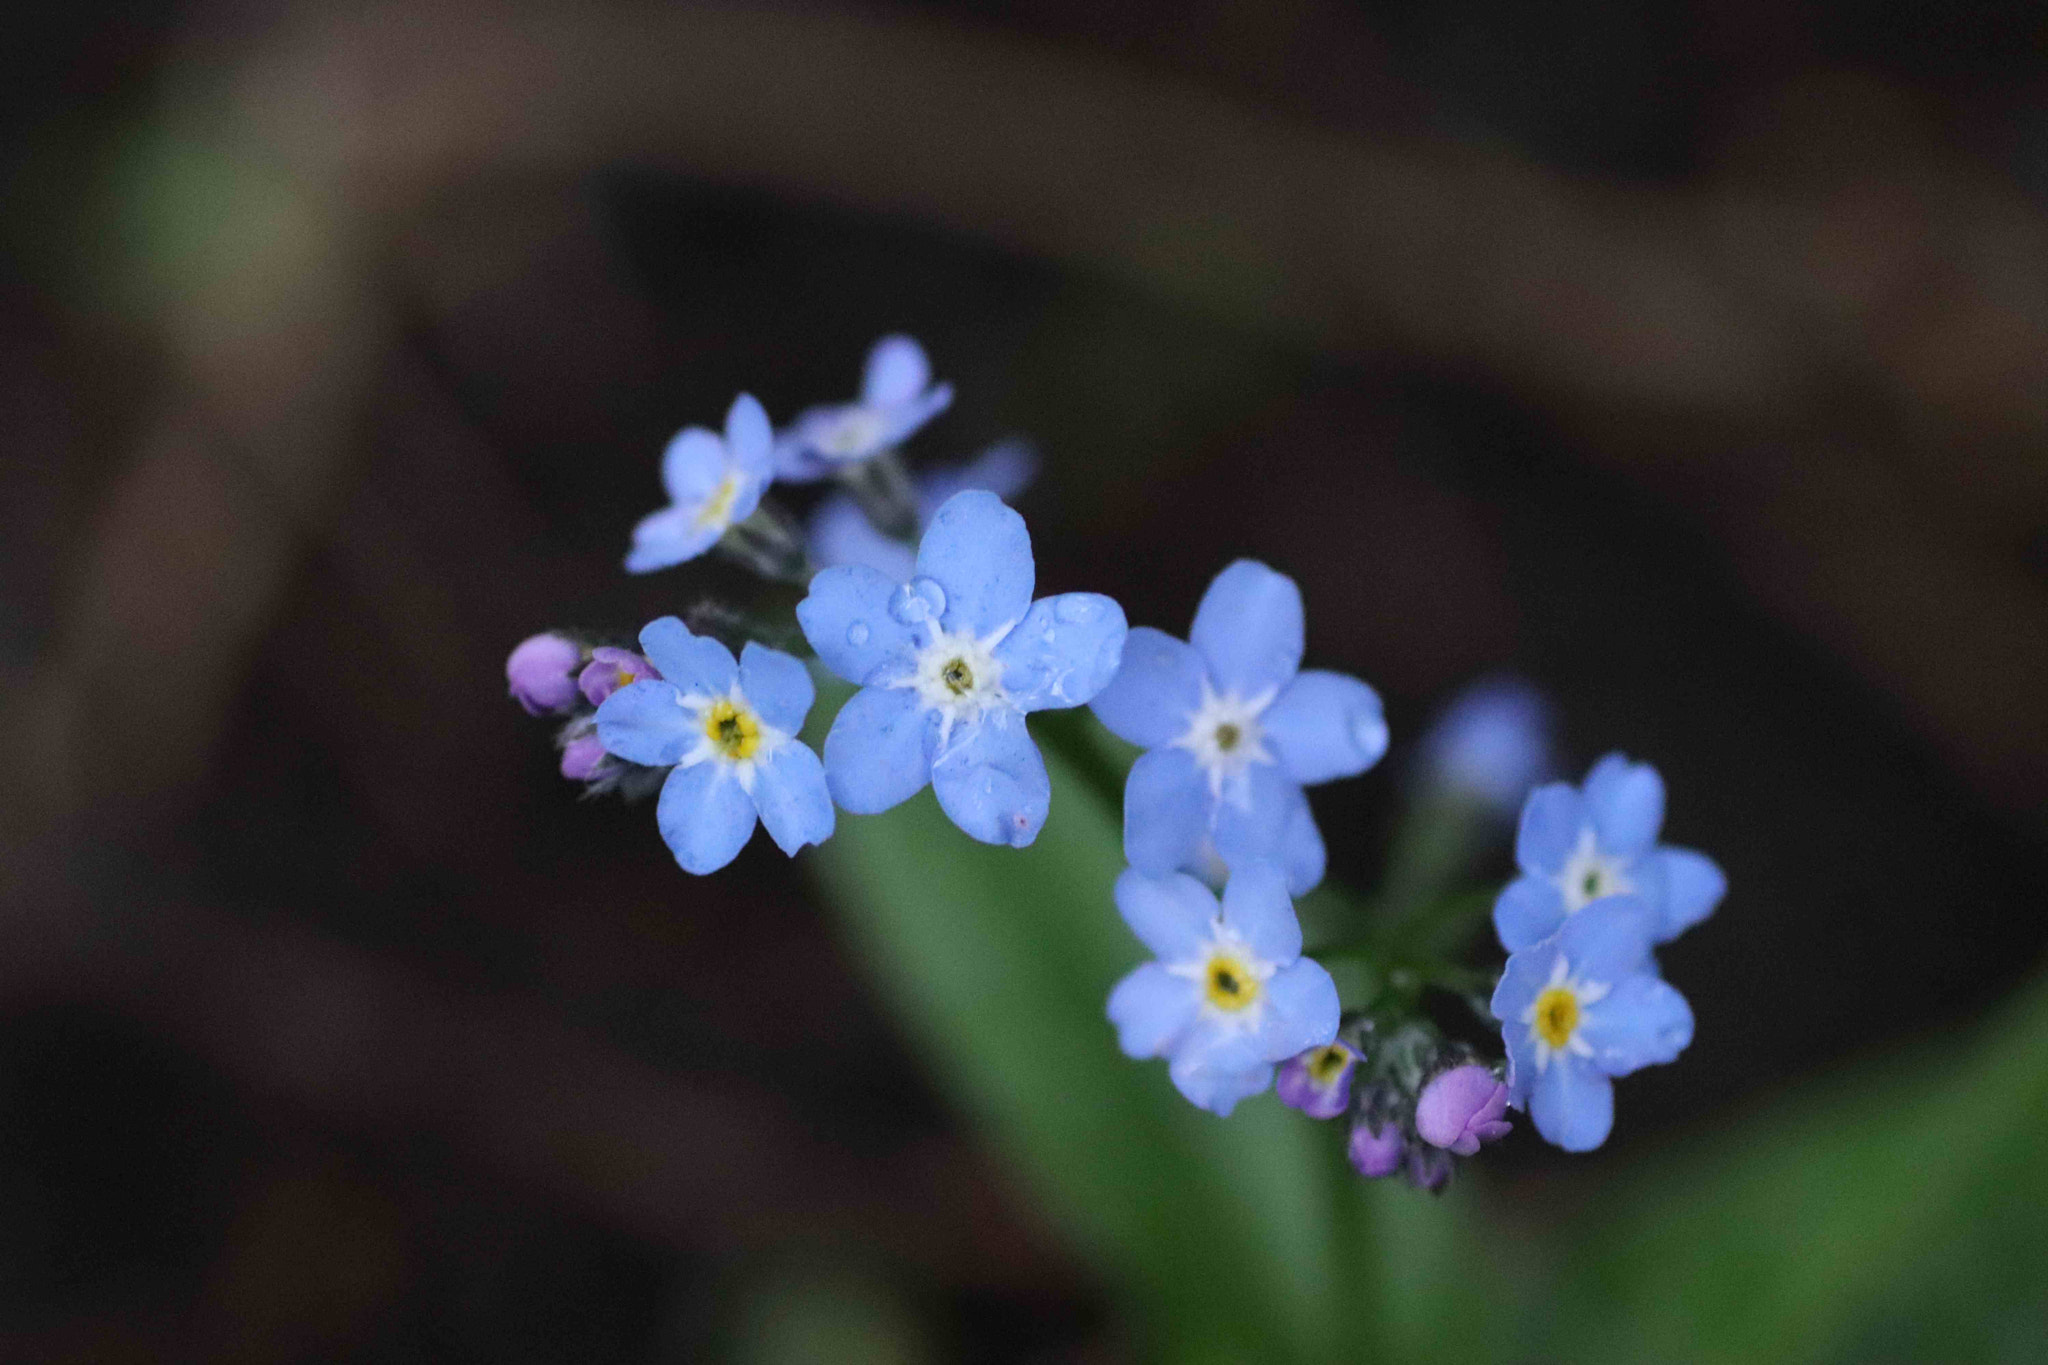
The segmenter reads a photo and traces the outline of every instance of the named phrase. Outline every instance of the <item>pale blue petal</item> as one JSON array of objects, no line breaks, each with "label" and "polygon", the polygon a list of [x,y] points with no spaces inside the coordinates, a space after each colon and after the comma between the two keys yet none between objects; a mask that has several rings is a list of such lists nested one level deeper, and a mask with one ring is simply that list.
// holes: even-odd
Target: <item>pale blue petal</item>
[{"label": "pale blue petal", "polygon": [[672,502],[681,506],[698,506],[715,491],[727,471],[728,463],[724,444],[717,434],[703,427],[691,426],[680,431],[665,448],[662,460],[662,482]]},{"label": "pale blue petal", "polygon": [[1204,1029],[1198,1024],[1171,1058],[1168,1074],[1177,1088],[1192,1104],[1226,1117],[1238,1101],[1264,1091],[1271,1083],[1273,1068],[1260,1057],[1254,1040],[1249,1034],[1236,1030]]},{"label": "pale blue petal", "polygon": [[825,569],[813,577],[806,596],[795,610],[807,641],[829,669],[849,682],[864,683],[883,665],[908,663],[915,650],[914,628],[898,620],[887,609],[891,597],[899,585],[868,567],[855,564]]},{"label": "pale blue petal", "polygon": [[749,704],[766,723],[793,736],[799,732],[815,697],[815,687],[807,667],[793,656],[749,640],[742,648],[738,677],[741,690]]},{"label": "pale blue petal", "polygon": [[1521,1022],[1521,1010],[1527,1007],[1526,1003],[1516,1009],[1512,1015],[1500,1013],[1500,995],[1496,993],[1493,1010],[1503,1021],[1502,1029],[1508,1065],[1506,1079],[1510,1089],[1510,1103],[1518,1108],[1527,1110],[1530,1089],[1538,1074],[1535,1062],[1534,1042],[1527,1024]]},{"label": "pale blue petal", "polygon": [[1583,981],[1611,983],[1644,972],[1655,973],[1656,967],[1651,950],[1661,918],[1656,909],[1638,896],[1624,895],[1601,898],[1568,916],[1554,941],[1570,962],[1572,975]]},{"label": "pale blue petal", "polygon": [[1709,916],[1722,900],[1727,888],[1726,876],[1712,859],[1691,849],[1663,845],[1651,855],[1661,871],[1664,884],[1664,920],[1658,941],[1667,941]]},{"label": "pale blue petal", "polygon": [[1095,714],[1110,731],[1126,741],[1150,749],[1166,744],[1186,732],[1190,716],[1200,706],[1206,667],[1200,654],[1191,646],[1149,626],[1129,630],[1117,674],[1090,703]]},{"label": "pale blue petal", "polygon": [[807,844],[821,844],[834,833],[835,817],[821,761],[806,745],[792,742],[777,749],[766,762],[756,766],[753,798],[765,827],[782,852],[791,856]]},{"label": "pale blue petal", "polygon": [[1334,1040],[1341,1019],[1338,991],[1328,972],[1314,960],[1303,958],[1279,970],[1266,982],[1260,1031],[1263,1059],[1277,1063],[1311,1048],[1325,1046]]},{"label": "pale blue petal", "polygon": [[1224,922],[1238,933],[1258,956],[1273,963],[1290,963],[1301,954],[1302,938],[1298,920],[1286,888],[1284,873],[1276,863],[1260,860],[1233,867],[1221,901]]},{"label": "pale blue petal", "polygon": [[1510,953],[1516,953],[1555,933],[1562,924],[1566,913],[1562,896],[1555,884],[1545,878],[1524,876],[1509,883],[1495,900],[1493,921],[1501,946]]},{"label": "pale blue petal", "polygon": [[915,574],[915,551],[911,546],[876,529],[850,495],[834,494],[819,504],[810,517],[806,529],[806,546],[813,561],[820,566],[865,565],[895,584],[907,583]]},{"label": "pale blue petal", "polygon": [[971,489],[956,495],[940,509],[922,538],[917,559],[918,574],[936,580],[947,596],[941,624],[950,632],[966,631],[979,639],[1020,620],[1030,607],[1035,575],[1029,536],[1023,518],[991,493]]},{"label": "pale blue petal", "polygon": [[1533,875],[1552,876],[1558,873],[1577,846],[1587,818],[1579,792],[1569,784],[1560,782],[1543,785],[1531,792],[1522,810],[1516,845],[1516,860],[1523,872]]},{"label": "pale blue petal", "polygon": [[1138,939],[1164,963],[1191,962],[1201,955],[1210,938],[1211,927],[1220,912],[1217,898],[1196,879],[1181,872],[1149,877],[1135,868],[1127,868],[1116,880],[1113,896],[1122,918]]},{"label": "pale blue petal", "polygon": [[1004,667],[1002,684],[1013,705],[1023,712],[1070,707],[1087,703],[1099,693],[1118,672],[1127,634],[1124,612],[1114,600],[1095,593],[1071,593],[1038,600],[993,652]]},{"label": "pale blue petal", "polygon": [[1490,1002],[1490,1010],[1503,1024],[1512,1055],[1517,1037],[1527,1033],[1527,1027],[1519,1021],[1549,980],[1554,963],[1561,954],[1553,938],[1510,955]]},{"label": "pale blue petal", "polygon": [[636,525],[632,534],[633,542],[623,566],[630,573],[647,573],[688,561],[708,551],[723,536],[722,528],[701,524],[696,509],[671,506],[649,514]]},{"label": "pale blue petal", "polygon": [[942,383],[903,402],[878,409],[878,415],[884,419],[877,449],[899,444],[913,434],[930,420],[950,406],[954,395],[951,385]]},{"label": "pale blue petal", "polygon": [[938,732],[939,716],[923,707],[909,689],[863,688],[840,709],[825,740],[823,759],[830,793],[839,806],[855,814],[874,814],[891,808],[920,791],[931,779],[930,753]]},{"label": "pale blue petal", "polygon": [[1378,693],[1356,677],[1322,670],[1300,672],[1260,717],[1260,723],[1285,772],[1295,782],[1307,785],[1358,775],[1374,765],[1387,749],[1388,731]]},{"label": "pale blue petal", "polygon": [[902,403],[924,390],[930,381],[931,370],[925,352],[918,342],[905,335],[890,335],[877,340],[866,359],[860,397],[863,404],[874,407],[889,406]]},{"label": "pale blue petal", "polygon": [[1141,1059],[1163,1055],[1194,1020],[1199,1009],[1199,988],[1194,981],[1171,974],[1156,961],[1141,965],[1119,981],[1108,999],[1107,1016],[1118,1031],[1119,1048],[1129,1057]]},{"label": "pale blue petal", "polygon": [[777,481],[792,483],[812,482],[836,473],[839,465],[820,456],[814,448],[815,436],[826,420],[840,409],[828,407],[815,407],[800,414],[796,420],[777,434],[771,449],[770,461],[774,477]]},{"label": "pale blue petal", "polygon": [[931,781],[942,809],[963,832],[984,843],[1024,847],[1034,841],[1049,811],[1050,785],[1044,764],[1021,713],[1005,708],[988,713],[963,736],[957,729],[945,752],[933,760]]},{"label": "pale blue petal", "polygon": [[1025,489],[1038,473],[1039,459],[1034,448],[1027,442],[1013,439],[995,443],[966,465],[935,467],[915,479],[920,523],[928,522],[940,506],[957,492],[972,489],[988,491],[1007,501]]},{"label": "pale blue petal", "polygon": [[1305,895],[1321,882],[1326,868],[1326,850],[1306,794],[1297,788],[1282,830],[1279,857],[1286,874],[1289,893],[1297,897]]},{"label": "pale blue petal", "polygon": [[1686,999],[1675,989],[1655,976],[1640,973],[1615,983],[1607,996],[1588,1007],[1579,1034],[1593,1050],[1592,1062],[1609,1077],[1622,1077],[1642,1066],[1673,1062],[1693,1038],[1694,1018]]},{"label": "pale blue petal", "polygon": [[1553,1056],[1548,1067],[1533,1078],[1528,1109],[1536,1129],[1547,1141],[1567,1151],[1584,1152],[1600,1147],[1611,1131],[1613,1116],[1612,1081],[1595,1068],[1569,1056]]},{"label": "pale blue petal", "polygon": [[676,764],[704,738],[697,710],[682,706],[677,688],[665,681],[642,679],[616,691],[601,704],[595,714],[598,738],[606,751],[634,763],[657,767]]},{"label": "pale blue petal", "polygon": [[1189,640],[1209,664],[1209,673],[1219,692],[1233,692],[1246,699],[1283,687],[1297,672],[1305,645],[1301,596],[1293,580],[1256,561],[1239,560],[1226,567],[1210,584],[1198,608]]},{"label": "pale blue petal", "polygon": [[1583,788],[1586,809],[1595,828],[1602,851],[1631,857],[1647,851],[1655,842],[1664,818],[1665,790],[1661,777],[1650,764],[1633,763],[1617,752],[1600,758],[1588,775]]},{"label": "pale blue petal", "polygon": [[1208,833],[1211,803],[1207,782],[1193,756],[1182,748],[1160,748],[1143,755],[1135,762],[1128,777],[1124,797],[1124,849],[1128,862],[1141,872],[1157,877],[1191,864]]},{"label": "pale blue petal", "polygon": [[1218,854],[1233,871],[1259,859],[1278,861],[1300,789],[1272,764],[1254,763],[1234,782],[1227,782],[1213,818],[1213,837]]},{"label": "pale blue petal", "polygon": [[[740,393],[730,407],[725,422],[725,445],[732,461],[740,470],[757,479],[763,479],[772,472],[774,437],[773,429],[761,404],[750,394]],[[735,521],[745,514],[735,512]]]},{"label": "pale blue petal", "polygon": [[662,788],[656,810],[657,826],[682,868],[699,876],[715,871],[732,861],[750,837],[756,822],[756,805],[723,764],[708,761],[673,770]]},{"label": "pale blue petal", "polygon": [[641,652],[660,672],[663,678],[686,694],[716,695],[728,691],[737,675],[737,664],[728,648],[718,640],[693,634],[680,619],[669,615],[651,622],[640,631]]}]

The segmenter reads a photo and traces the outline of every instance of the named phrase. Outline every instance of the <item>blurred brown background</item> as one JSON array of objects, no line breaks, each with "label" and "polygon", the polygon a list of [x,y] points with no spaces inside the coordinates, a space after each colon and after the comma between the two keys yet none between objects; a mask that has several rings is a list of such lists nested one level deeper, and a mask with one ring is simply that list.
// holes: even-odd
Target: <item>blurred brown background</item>
[{"label": "blurred brown background", "polygon": [[[0,725],[0,1357],[24,1360],[647,1360],[787,1357],[789,1323],[899,1359],[1118,1360],[1127,1352],[1115,1315],[913,1065],[794,868],[758,843],[723,877],[683,877],[640,810],[574,800],[539,729],[503,698],[503,653],[544,625],[629,626],[740,582],[713,566],[628,581],[616,567],[667,436],[750,388],[776,417],[851,393],[866,344],[887,330],[920,336],[961,398],[911,453],[955,459],[1010,431],[1038,439],[1047,471],[1025,500],[1047,586],[1111,591],[1137,620],[1179,631],[1218,565],[1254,553],[1302,581],[1314,661],[1359,672],[1386,694],[1398,746],[1385,772],[1317,796],[1336,876],[1368,880],[1400,787],[1399,747],[1461,681],[1511,666],[1557,698],[1572,769],[1617,746],[1664,769],[1674,839],[1713,851],[1735,887],[1719,918],[1668,954],[1703,1023],[1685,1063],[1633,1081],[1615,1148],[1666,1141],[1879,1045],[1966,1020],[2040,962],[2048,923],[2048,101],[2039,6],[1517,3],[990,3],[941,7],[135,3],[32,11],[1,56],[7,197],[0,347]],[[1564,1163],[1521,1139],[1476,1178],[1541,1185]]]}]

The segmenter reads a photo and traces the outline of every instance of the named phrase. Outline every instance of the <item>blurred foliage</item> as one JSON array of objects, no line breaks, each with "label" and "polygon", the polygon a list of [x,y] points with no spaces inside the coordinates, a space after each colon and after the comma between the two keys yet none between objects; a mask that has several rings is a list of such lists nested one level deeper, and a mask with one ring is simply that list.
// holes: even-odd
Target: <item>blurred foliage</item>
[{"label": "blurred foliage", "polygon": [[1111,984],[1144,955],[1115,912],[1109,890],[1122,865],[1116,805],[1105,795],[1104,751],[1077,725],[1038,725],[1054,787],[1052,814],[1038,842],[1022,853],[971,844],[949,825],[928,793],[883,817],[846,819],[818,863],[859,954],[955,1096],[1017,1172],[1019,1200],[1041,1211],[1137,1303],[1139,1340],[1171,1360],[1998,1360],[2042,1358],[2048,1329],[2043,1269],[2048,1260],[2048,990],[2037,987],[1967,1042],[1951,1041],[1802,1090],[1719,1131],[1599,1173],[1595,1155],[1576,1179],[1583,1198],[1542,1232],[1483,1180],[1465,1180],[1443,1201],[1353,1179],[1341,1164],[1339,1132],[1284,1110],[1269,1093],[1221,1121],[1182,1102],[1159,1064],[1134,1064],[1120,1055],[1102,1009]]}]

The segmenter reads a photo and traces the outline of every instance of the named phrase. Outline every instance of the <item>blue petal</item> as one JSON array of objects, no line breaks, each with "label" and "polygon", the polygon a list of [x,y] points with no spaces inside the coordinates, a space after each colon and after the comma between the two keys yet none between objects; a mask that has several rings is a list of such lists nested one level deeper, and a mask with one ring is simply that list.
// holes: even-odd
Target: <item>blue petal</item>
[{"label": "blue petal", "polygon": [[835,718],[824,745],[823,761],[832,798],[843,808],[855,814],[874,814],[891,808],[921,790],[931,779],[930,753],[940,724],[937,714],[924,708],[910,689],[864,688],[846,703]]},{"label": "blue petal", "polygon": [[[766,413],[761,404],[751,394],[741,393],[734,400],[725,418],[725,445],[732,462],[746,473],[759,477],[771,473],[774,433]],[[736,512],[734,520],[745,514]]]},{"label": "blue petal", "polygon": [[1321,882],[1326,866],[1326,850],[1306,795],[1297,788],[1282,830],[1279,857],[1286,874],[1289,893],[1297,897],[1305,895]]},{"label": "blue petal", "polygon": [[1133,766],[1126,782],[1124,798],[1124,848],[1127,861],[1141,872],[1157,877],[1191,864],[1209,831],[1211,803],[1207,782],[1193,756],[1182,748],[1159,748],[1141,756]]},{"label": "blue petal", "polygon": [[728,463],[725,446],[718,435],[703,427],[691,426],[680,431],[665,448],[662,460],[662,481],[671,501],[680,506],[698,506],[715,491],[727,471]]},{"label": "blue petal", "polygon": [[770,453],[770,462],[774,478],[778,481],[792,483],[812,482],[838,472],[840,465],[821,456],[814,449],[815,434],[821,425],[840,409],[832,407],[814,407],[802,413],[776,436]]},{"label": "blue petal", "polygon": [[748,640],[741,652],[738,677],[741,690],[752,707],[766,723],[792,736],[799,732],[815,697],[815,688],[807,667],[793,656]]},{"label": "blue petal", "polygon": [[1171,974],[1157,962],[1144,963],[1119,981],[1108,999],[1107,1016],[1118,1031],[1119,1047],[1127,1056],[1141,1059],[1162,1055],[1194,1020],[1199,1008],[1198,986],[1188,979]]},{"label": "blue petal", "polygon": [[1511,954],[1491,999],[1489,1009],[1503,1025],[1510,1053],[1514,1053],[1516,1036],[1527,1033],[1526,1026],[1519,1021],[1548,981],[1554,963],[1560,952],[1554,938]]},{"label": "blue petal", "polygon": [[680,693],[667,681],[640,680],[615,692],[598,707],[595,717],[599,740],[606,751],[634,763],[657,767],[675,764],[696,747],[703,734],[696,709],[680,705]]},{"label": "blue petal", "polygon": [[1519,952],[1556,932],[1563,922],[1566,913],[1562,896],[1554,883],[1544,878],[1525,876],[1507,884],[1495,901],[1492,920],[1502,947],[1510,953]]},{"label": "blue petal", "polygon": [[928,522],[940,506],[957,492],[972,489],[988,490],[1006,501],[1028,486],[1038,471],[1039,460],[1035,449],[1027,442],[1013,439],[995,443],[966,465],[933,468],[915,480],[920,522]]},{"label": "blue petal", "polygon": [[1296,674],[1303,652],[1304,629],[1301,596],[1293,580],[1256,561],[1239,560],[1226,567],[1210,584],[1198,608],[1189,640],[1209,664],[1209,673],[1219,690],[1248,698],[1283,687]]},{"label": "blue petal", "polygon": [[637,523],[632,534],[633,542],[624,564],[625,571],[636,574],[651,572],[690,560],[704,553],[717,543],[724,531],[720,528],[699,522],[697,509],[671,506],[650,514]]},{"label": "blue petal", "polygon": [[1357,775],[1374,765],[1387,749],[1388,733],[1380,698],[1371,687],[1352,676],[1314,669],[1297,675],[1259,719],[1287,775],[1301,785],[1315,784]]},{"label": "blue petal", "polygon": [[1217,803],[1212,828],[1217,853],[1233,871],[1257,860],[1278,861],[1300,788],[1271,764],[1254,763],[1234,782],[1226,782],[1221,800]]},{"label": "blue petal", "polygon": [[893,584],[907,583],[915,574],[915,552],[911,546],[877,530],[850,496],[836,493],[817,505],[806,526],[806,545],[813,561],[824,567],[861,564],[877,572]]},{"label": "blue petal", "polygon": [[1598,761],[1588,775],[1583,788],[1585,804],[1603,852],[1633,857],[1648,850],[1655,842],[1664,817],[1665,793],[1662,779],[1651,765],[1632,763],[1619,753],[1610,753]]},{"label": "blue petal", "polygon": [[1548,1067],[1533,1079],[1528,1108],[1537,1131],[1549,1142],[1567,1151],[1582,1152],[1599,1148],[1611,1131],[1613,1116],[1612,1082],[1594,1067],[1577,1058],[1553,1055]]},{"label": "blue petal", "polygon": [[684,870],[700,875],[713,872],[731,862],[750,837],[756,822],[755,804],[724,764],[711,761],[673,770],[661,790],[656,813],[658,829]]},{"label": "blue petal", "polygon": [[730,650],[716,639],[695,635],[677,617],[667,616],[649,623],[640,632],[641,653],[656,666],[664,679],[686,694],[718,695],[728,691],[735,679],[738,667]]},{"label": "blue petal", "polygon": [[756,765],[753,798],[765,828],[783,853],[792,856],[805,845],[822,843],[834,833],[835,817],[820,759],[804,744],[792,742],[777,749],[766,762]]},{"label": "blue petal", "polygon": [[1311,959],[1301,959],[1277,971],[1266,983],[1260,1037],[1265,1061],[1279,1062],[1311,1048],[1324,1046],[1334,1040],[1340,1021],[1339,994],[1327,970]]},{"label": "blue petal", "polygon": [[1180,963],[1194,960],[1202,954],[1219,911],[1217,898],[1195,878],[1178,872],[1153,878],[1134,868],[1127,868],[1116,880],[1113,897],[1123,919],[1138,939],[1164,963]]},{"label": "blue petal", "polygon": [[1221,900],[1224,923],[1236,931],[1259,957],[1278,964],[1290,963],[1300,956],[1302,941],[1300,927],[1279,866],[1271,861],[1255,861],[1233,868]]},{"label": "blue petal", "polygon": [[1508,1061],[1506,1079],[1510,1089],[1510,1103],[1518,1108],[1527,1110],[1530,1090],[1539,1073],[1535,1063],[1534,1040],[1531,1036],[1529,1026],[1521,1021],[1520,1014],[1526,1004],[1517,1009],[1513,1015],[1500,1014],[1499,997],[1496,993],[1494,1011],[1503,1020],[1502,1034]]},{"label": "blue petal", "polygon": [[988,713],[964,737],[956,731],[952,744],[932,762],[932,784],[942,809],[962,831],[985,843],[1024,847],[1034,841],[1049,811],[1050,785],[1043,761],[1020,712],[1005,708]]},{"label": "blue petal", "polygon": [[1189,717],[1200,706],[1206,667],[1200,654],[1191,646],[1149,626],[1130,629],[1117,673],[1090,704],[1096,715],[1110,731],[1126,741],[1150,749],[1166,744],[1187,731]]},{"label": "blue petal", "polygon": [[1197,1026],[1171,1058],[1168,1072],[1174,1084],[1189,1101],[1204,1109],[1226,1117],[1240,1100],[1262,1092],[1271,1085],[1272,1067],[1261,1060],[1251,1036],[1238,1030],[1205,1030]]},{"label": "blue petal", "polygon": [[1593,1063],[1608,1076],[1620,1077],[1644,1066],[1672,1062],[1692,1040],[1694,1019],[1686,999],[1675,989],[1654,975],[1640,974],[1618,981],[1604,998],[1588,1007],[1579,1034],[1593,1050]]},{"label": "blue petal", "polygon": [[941,624],[950,632],[966,631],[979,639],[1020,620],[1030,606],[1035,574],[1029,536],[1023,518],[990,493],[972,490],[955,495],[938,512],[921,540],[917,560],[918,574],[936,580],[947,596]]},{"label": "blue petal", "polygon": [[1549,783],[1532,791],[1522,809],[1516,844],[1516,860],[1523,872],[1533,875],[1553,876],[1560,872],[1577,845],[1586,820],[1584,805],[1577,790],[1567,783]]},{"label": "blue petal", "polygon": [[1002,685],[1012,703],[1022,712],[1069,707],[1088,703],[1117,675],[1127,633],[1124,611],[1113,599],[1095,593],[1071,593],[1038,600],[993,651],[1004,666]]},{"label": "blue petal", "polygon": [[1725,875],[1713,860],[1695,850],[1663,845],[1652,855],[1661,871],[1664,884],[1664,920],[1658,941],[1668,941],[1711,914],[1725,894],[1727,886]]},{"label": "blue petal", "polygon": [[1584,981],[1612,983],[1643,972],[1655,973],[1656,967],[1651,948],[1662,919],[1655,908],[1636,895],[1602,897],[1568,916],[1555,937],[1556,947],[1566,955],[1572,975]]},{"label": "blue petal", "polygon": [[882,665],[906,663],[916,648],[912,627],[895,619],[887,607],[898,585],[867,566],[855,564],[825,569],[812,578],[808,594],[797,606],[796,613],[807,640],[827,667],[847,681],[864,684]]},{"label": "blue petal", "polygon": [[882,407],[877,411],[884,418],[878,448],[895,445],[903,441],[950,405],[954,395],[951,385],[942,383],[903,402]]},{"label": "blue petal", "polygon": [[899,404],[920,393],[930,383],[930,366],[925,353],[918,342],[905,335],[890,335],[877,340],[866,358],[860,398],[863,404],[878,407]]}]

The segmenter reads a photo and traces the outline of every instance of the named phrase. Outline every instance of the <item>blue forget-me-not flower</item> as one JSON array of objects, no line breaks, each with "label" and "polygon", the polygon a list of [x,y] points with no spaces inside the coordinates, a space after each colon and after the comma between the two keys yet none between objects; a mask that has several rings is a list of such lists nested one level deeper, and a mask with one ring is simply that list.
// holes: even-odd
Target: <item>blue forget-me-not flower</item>
[{"label": "blue forget-me-not flower", "polygon": [[1652,941],[1666,942],[1711,913],[1726,892],[1726,879],[1715,861],[1693,850],[1656,843],[1664,816],[1665,790],[1655,768],[1611,752],[1593,765],[1581,789],[1560,781],[1531,791],[1521,815],[1515,853],[1522,875],[1503,889],[1494,906],[1494,921],[1502,946],[1513,953],[1553,934],[1567,919],[1602,897],[1629,893],[1641,899],[1652,912]]},{"label": "blue forget-me-not flower", "polygon": [[776,477],[789,482],[811,481],[836,473],[897,445],[952,403],[953,392],[950,384],[932,384],[930,366],[922,347],[908,336],[892,335],[877,341],[867,356],[860,398],[853,403],[812,407],[803,412],[776,440],[774,460]]},{"label": "blue forget-me-not flower", "polygon": [[747,842],[758,818],[786,855],[830,837],[835,819],[819,757],[795,738],[814,699],[814,684],[804,665],[788,654],[748,641],[738,662],[724,643],[694,634],[674,616],[647,624],[639,636],[642,651],[661,677],[635,681],[610,694],[596,712],[597,734],[606,751],[632,762],[654,767],[675,765],[661,788],[656,815],[658,828],[682,868],[703,875],[727,865]]},{"label": "blue forget-me-not flower", "polygon": [[1240,559],[1213,580],[1198,607],[1188,643],[1142,626],[1131,632],[1121,672],[1092,704],[1097,716],[1117,736],[1147,749],[1127,778],[1124,807],[1126,858],[1138,870],[1155,876],[1178,869],[1206,871],[1213,856],[1233,871],[1259,858],[1279,862],[1293,894],[1303,894],[1322,879],[1326,853],[1302,787],[1362,773],[1382,756],[1389,740],[1380,700],[1372,688],[1355,677],[1321,670],[1298,671],[1304,647],[1303,609],[1296,583],[1261,563]]},{"label": "blue forget-me-not flower", "polygon": [[1268,862],[1251,862],[1233,872],[1220,900],[1195,878],[1177,872],[1156,878],[1128,868],[1116,882],[1114,897],[1126,923],[1157,959],[1131,971],[1114,987],[1106,1008],[1124,1053],[1134,1058],[1169,1057],[1169,1077],[1186,1098],[1201,1108],[1226,1116],[1238,1101],[1266,1090],[1273,1077],[1273,1064],[1333,1043],[1340,1020],[1339,997],[1331,977],[1320,964],[1301,956],[1302,936],[1281,869]]},{"label": "blue forget-me-not flower", "polygon": [[663,455],[662,478],[672,504],[646,517],[635,528],[625,567],[631,573],[646,573],[696,558],[717,543],[730,527],[753,513],[772,477],[773,432],[765,411],[753,396],[743,393],[735,399],[727,414],[723,436],[701,427],[686,427],[671,440]]},{"label": "blue forget-me-not flower", "polygon": [[[806,524],[806,544],[813,563],[822,568],[845,564],[864,564],[898,583],[915,576],[915,547],[878,529],[853,497],[839,491],[821,501]],[[1037,472],[1037,457],[1030,446],[1020,441],[1005,441],[992,446],[967,464],[939,466],[914,476],[915,520],[920,534],[942,505],[958,492],[978,488],[1007,501],[1026,487]]]},{"label": "blue forget-me-not flower", "polygon": [[1656,910],[1637,895],[1606,896],[1565,919],[1555,934],[1511,954],[1490,1005],[1500,1021],[1509,1061],[1508,1084],[1513,1105],[1527,1110],[1542,1137],[1565,1150],[1588,1151],[1604,1143],[1613,1120],[1612,1080],[1647,1065],[1671,1062],[1691,1042],[1694,1016],[1683,996],[1658,976],[1650,945],[1659,920]]},{"label": "blue forget-me-not flower", "polygon": [[941,506],[921,540],[911,580],[902,583],[861,564],[821,570],[797,610],[800,625],[821,660],[839,676],[863,686],[836,716],[823,750],[831,796],[846,810],[863,815],[887,810],[932,783],[941,807],[959,828],[980,841],[1022,847],[1034,841],[1047,815],[1051,787],[1040,755],[1026,728],[1027,712],[1080,705],[1094,697],[1117,671],[1127,631],[1119,604],[1100,594],[1072,593],[1032,601],[1035,568],[1024,520],[992,493],[967,490]]}]

